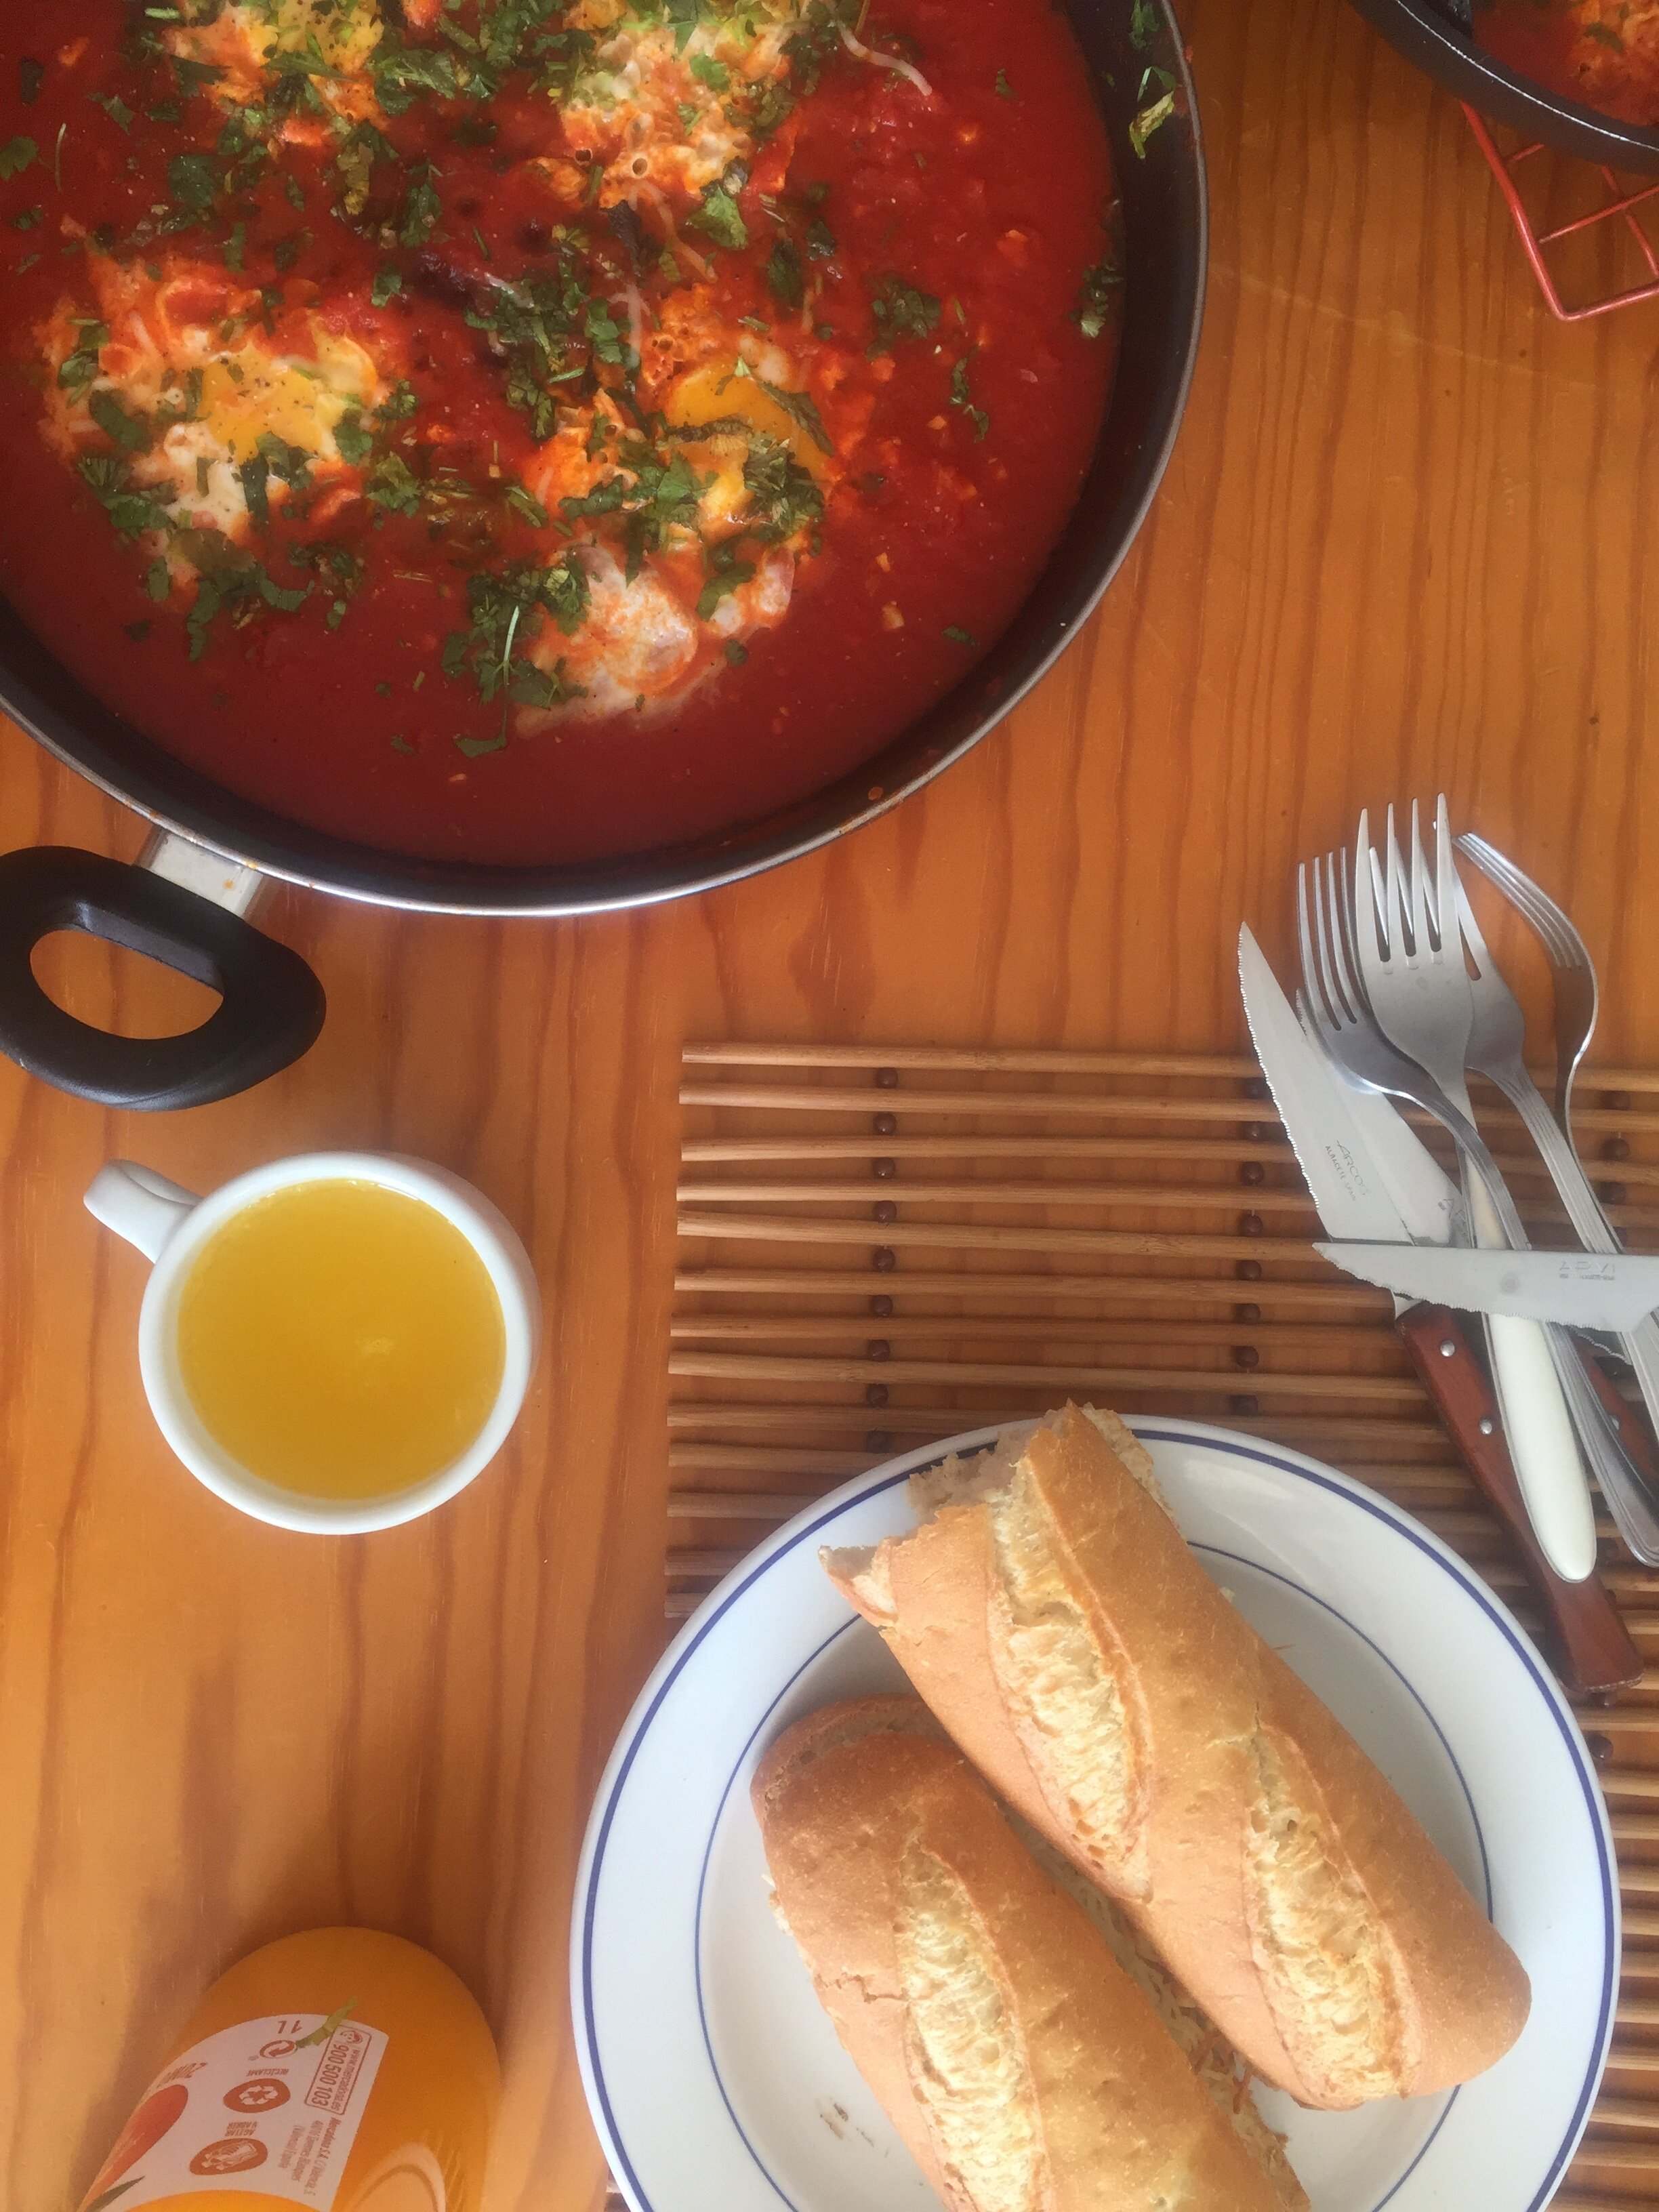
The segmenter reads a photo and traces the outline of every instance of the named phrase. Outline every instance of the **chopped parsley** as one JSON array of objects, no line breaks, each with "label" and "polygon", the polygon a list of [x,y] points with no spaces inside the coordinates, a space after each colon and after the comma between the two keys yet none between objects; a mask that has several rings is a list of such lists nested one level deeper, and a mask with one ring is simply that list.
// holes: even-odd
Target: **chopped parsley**
[{"label": "chopped parsley", "polygon": [[371,302],[377,308],[384,307],[403,289],[403,280],[400,272],[393,267],[384,267],[376,273],[371,289]]},{"label": "chopped parsley", "polygon": [[1163,93],[1159,98],[1139,110],[1130,122],[1128,136],[1132,149],[1138,159],[1145,160],[1147,143],[1155,131],[1175,113],[1175,92],[1172,88]]},{"label": "chopped parsley", "polygon": [[951,405],[966,415],[973,425],[975,441],[983,441],[991,425],[988,415],[974,403],[969,385],[969,366],[973,355],[971,350],[954,363],[951,376]]},{"label": "chopped parsley", "polygon": [[1155,0],[1133,0],[1130,16],[1129,34],[1132,44],[1138,52],[1143,52],[1151,45],[1159,28],[1159,19]]},{"label": "chopped parsley", "polygon": [[784,238],[775,242],[767,264],[766,275],[769,289],[782,307],[797,309],[802,305],[805,295],[805,279],[799,252],[793,243]]},{"label": "chopped parsley", "polygon": [[813,476],[798,463],[787,442],[761,434],[754,437],[742,471],[744,483],[750,499],[744,526],[747,533],[768,542],[782,542],[804,527],[821,524],[824,513],[823,496]]},{"label": "chopped parsley", "polygon": [[705,548],[705,582],[696,603],[696,615],[701,621],[709,620],[724,599],[751,580],[755,573],[755,563],[739,558],[738,542],[727,539]]},{"label": "chopped parsley", "polygon": [[100,373],[100,349],[109,342],[110,333],[106,325],[100,321],[78,320],[75,325],[80,334],[76,348],[61,363],[57,375],[59,386],[72,392],[79,392],[95,380]]},{"label": "chopped parsley", "polygon": [[185,153],[171,158],[167,170],[172,199],[192,217],[204,214],[211,207],[222,187],[222,172],[213,158],[200,153]]},{"label": "chopped parsley", "polygon": [[716,93],[723,93],[729,88],[730,72],[726,64],[711,56],[700,54],[693,57],[689,64],[690,73]]},{"label": "chopped parsley", "polygon": [[385,513],[411,516],[419,513],[422,503],[422,484],[399,454],[383,455],[375,464],[365,480],[365,494],[370,501]]},{"label": "chopped parsley", "polygon": [[520,483],[507,486],[505,496],[507,505],[534,528],[546,528],[550,520],[547,509]]},{"label": "chopped parsley", "polygon": [[84,457],[77,465],[77,471],[103,507],[112,526],[123,538],[131,539],[150,531],[167,529],[170,520],[167,510],[149,494],[134,489],[125,463],[112,457]]},{"label": "chopped parsley", "polygon": [[878,335],[867,350],[871,358],[892,351],[896,343],[903,339],[925,339],[936,329],[941,312],[941,300],[894,275],[884,278],[870,302]]},{"label": "chopped parsley", "polygon": [[125,453],[135,453],[147,449],[153,440],[149,419],[141,414],[128,414],[112,392],[94,391],[88,401],[88,410],[95,423]]},{"label": "chopped parsley", "polygon": [[549,617],[566,636],[574,635],[586,619],[589,601],[588,579],[574,550],[547,568],[533,562],[511,562],[500,571],[474,573],[467,585],[471,627],[450,633],[442,649],[442,671],[452,681],[471,678],[484,704],[501,699],[501,726],[494,739],[456,738],[457,746],[468,754],[498,750],[506,742],[507,709],[514,703],[545,709],[585,695],[584,688],[568,680],[562,659],[550,673],[531,660],[514,658],[524,621]]},{"label": "chopped parsley", "polygon": [[211,627],[222,613],[229,612],[233,623],[240,628],[265,607],[284,612],[295,612],[311,594],[313,585],[289,588],[277,584],[262,562],[216,530],[190,527],[174,532],[174,544],[198,572],[197,595],[185,621],[191,659],[198,661],[205,653]]},{"label": "chopped parsley", "polygon": [[965,648],[977,649],[978,640],[970,633],[959,626],[951,625],[945,628],[942,634],[947,641]]},{"label": "chopped parsley", "polygon": [[103,109],[124,133],[129,133],[134,118],[133,110],[117,94],[101,95],[90,93],[88,97],[91,103]]},{"label": "chopped parsley", "polygon": [[1085,271],[1073,318],[1086,338],[1098,339],[1108,327],[1111,316],[1114,296],[1122,282],[1121,271],[1109,256]]},{"label": "chopped parsley", "polygon": [[33,138],[21,134],[14,137],[0,147],[0,179],[8,179],[21,173],[39,158],[39,145]]},{"label": "chopped parsley", "polygon": [[999,68],[996,73],[994,88],[997,94],[1006,100],[1012,100],[1016,96],[1004,69]]},{"label": "chopped parsley", "polygon": [[752,380],[798,426],[804,429],[820,451],[831,455],[836,448],[825,428],[816,404],[808,394],[788,390],[758,376],[739,358],[734,374]]},{"label": "chopped parsley", "polygon": [[749,244],[749,233],[736,199],[722,183],[708,187],[699,207],[686,218],[687,226],[708,234],[717,244],[732,251],[743,251]]}]

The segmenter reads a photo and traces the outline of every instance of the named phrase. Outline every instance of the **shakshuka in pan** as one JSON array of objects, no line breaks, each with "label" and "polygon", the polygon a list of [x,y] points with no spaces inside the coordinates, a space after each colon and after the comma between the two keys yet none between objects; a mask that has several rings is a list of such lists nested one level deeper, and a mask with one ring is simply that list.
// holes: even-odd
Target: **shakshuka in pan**
[{"label": "shakshuka in pan", "polygon": [[1067,15],[1049,0],[29,0],[0,21],[0,586],[54,654],[155,741],[235,791],[313,827],[410,855],[503,863],[573,861],[684,839],[804,797],[869,756],[957,682],[1015,614],[1076,502],[1111,382],[1121,271],[1106,137]]}]

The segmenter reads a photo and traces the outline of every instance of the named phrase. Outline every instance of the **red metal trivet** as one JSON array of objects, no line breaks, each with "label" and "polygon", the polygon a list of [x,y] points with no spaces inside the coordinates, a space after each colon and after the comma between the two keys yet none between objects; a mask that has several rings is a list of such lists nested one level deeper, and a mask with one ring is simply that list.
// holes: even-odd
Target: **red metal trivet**
[{"label": "red metal trivet", "polygon": [[[1466,104],[1463,112],[1502,191],[1528,259],[1551,313],[1565,322],[1580,320],[1659,296],[1659,254],[1636,211],[1659,197],[1659,179],[1627,190],[1610,167],[1575,162],[1574,168],[1599,174],[1605,195],[1601,204],[1570,220],[1547,228],[1529,212],[1515,173],[1547,149],[1536,142],[1521,143],[1507,153],[1499,148],[1486,121]],[[1570,306],[1565,301],[1548,257],[1550,250],[1583,238],[1594,227],[1610,222],[1621,222],[1636,245],[1648,278]]]}]

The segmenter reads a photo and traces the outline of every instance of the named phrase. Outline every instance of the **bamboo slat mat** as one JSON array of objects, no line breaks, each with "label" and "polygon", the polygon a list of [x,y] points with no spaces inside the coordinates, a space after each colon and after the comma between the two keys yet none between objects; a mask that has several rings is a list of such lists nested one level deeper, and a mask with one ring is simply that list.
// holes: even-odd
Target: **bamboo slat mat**
[{"label": "bamboo slat mat", "polygon": [[[1259,1071],[1244,1057],[698,1044],[684,1052],[676,1302],[672,1326],[666,1615],[674,1625],[762,1538],[818,1495],[890,1455],[996,1419],[1036,1413],[1073,1395],[1134,1412],[1186,1415],[1271,1438],[1329,1461],[1409,1510],[1468,1559],[1534,1632],[1540,1625],[1521,1568],[1450,1448],[1394,1333],[1387,1296],[1336,1275],[1309,1248],[1318,1226]],[[1561,2212],[1659,2211],[1659,1574],[1636,1565],[1601,1513],[1603,1573],[1648,1663],[1641,1681],[1616,1704],[1581,1711],[1609,1804],[1620,1855],[1626,1948],[1613,2059],[1589,2132],[1556,2204]],[[1602,1066],[1580,1077],[1576,1121],[1609,1211],[1634,1250],[1659,1250],[1659,1073]],[[1492,1101],[1495,1148],[1539,1242],[1571,1243],[1547,1177]]]}]

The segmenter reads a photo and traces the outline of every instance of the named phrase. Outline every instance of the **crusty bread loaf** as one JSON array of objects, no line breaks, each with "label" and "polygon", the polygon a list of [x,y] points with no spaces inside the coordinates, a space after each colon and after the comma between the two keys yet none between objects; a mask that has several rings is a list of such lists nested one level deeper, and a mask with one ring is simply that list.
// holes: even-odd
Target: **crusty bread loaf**
[{"label": "crusty bread loaf", "polygon": [[1307,2201],[1273,2136],[1218,2061],[1202,2081],[1088,1916],[1039,1870],[978,1778],[913,1698],[879,1698],[830,1707],[790,1728],[766,1753],[751,1786],[780,1915],[794,1936],[841,2039],[951,2212],[1305,2212]]},{"label": "crusty bread loaf", "polygon": [[1028,1821],[1128,1909],[1154,1948],[1258,2073],[1310,2106],[1343,2109],[1375,2098],[1435,2092],[1477,2075],[1509,2049],[1526,2021],[1530,1996],[1525,1973],[1397,1795],[1318,1699],[1263,1641],[1203,1571],[1157,1493],[1149,1458],[1119,1422],[1070,1407],[982,1458],[927,1477],[915,1502],[928,1516],[915,1532],[866,1552],[824,1555],[829,1572],[883,1636],[952,1737]]}]

